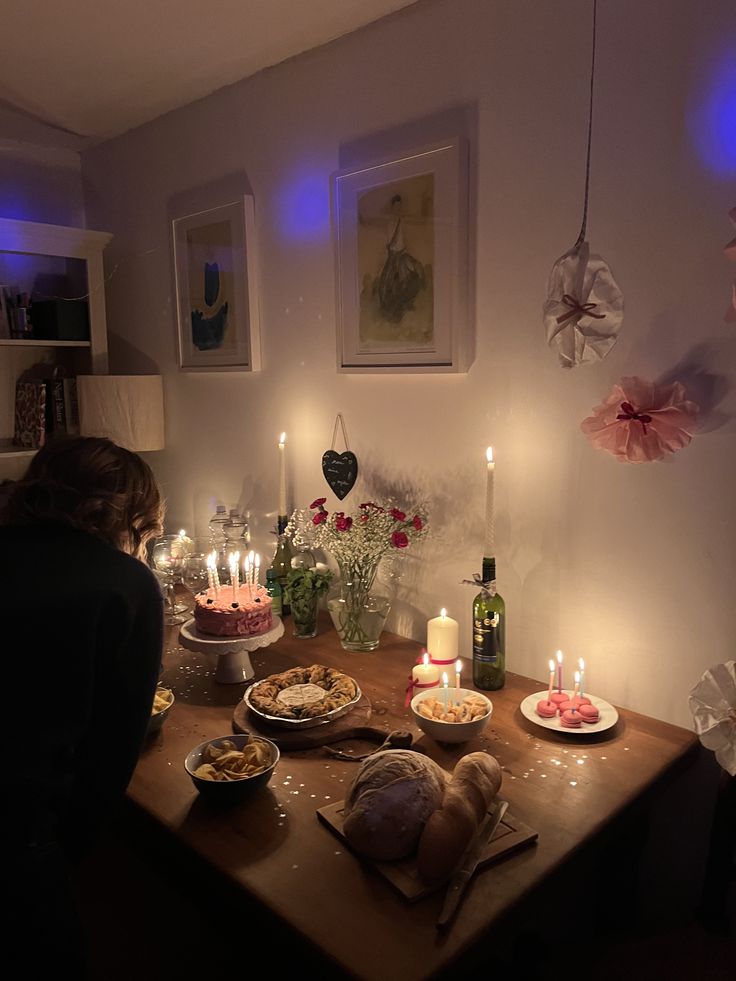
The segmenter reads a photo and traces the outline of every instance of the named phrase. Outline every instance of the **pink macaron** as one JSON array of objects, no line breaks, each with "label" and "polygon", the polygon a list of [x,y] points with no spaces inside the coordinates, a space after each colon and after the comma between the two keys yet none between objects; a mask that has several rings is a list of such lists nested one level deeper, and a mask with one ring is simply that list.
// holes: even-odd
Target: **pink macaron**
[{"label": "pink macaron", "polygon": [[571,710],[565,710],[561,715],[561,724],[563,727],[574,728],[581,727],[582,719],[580,712]]},{"label": "pink macaron", "polygon": [[553,691],[550,697],[550,701],[554,702],[557,706],[561,703],[569,700],[569,696],[566,692],[558,691]]},{"label": "pink macaron", "polygon": [[590,701],[587,697],[581,696],[575,696],[564,702],[560,703],[559,707],[561,712],[574,709],[579,710],[582,705],[591,705]]},{"label": "pink macaron", "polygon": [[598,708],[591,704],[582,704],[577,711],[584,723],[593,724],[599,721],[600,715]]},{"label": "pink macaron", "polygon": [[538,702],[536,708],[537,714],[543,718],[555,718],[558,710],[555,702],[544,699]]}]

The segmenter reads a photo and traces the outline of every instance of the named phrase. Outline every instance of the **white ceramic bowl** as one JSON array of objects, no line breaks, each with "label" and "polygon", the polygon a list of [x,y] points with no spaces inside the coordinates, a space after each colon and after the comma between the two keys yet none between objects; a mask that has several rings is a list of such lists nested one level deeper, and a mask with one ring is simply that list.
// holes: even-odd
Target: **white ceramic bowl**
[{"label": "white ceramic bowl", "polygon": [[174,703],[175,699],[174,693],[170,689],[158,686],[156,690],[157,694],[161,695],[168,698],[168,704],[160,711],[151,715],[149,721],[147,729],[147,736],[160,731]]},{"label": "white ceramic bowl", "polygon": [[[280,758],[279,748],[272,742],[264,737],[245,734],[232,734],[207,740],[190,751],[184,762],[185,768],[198,791],[210,800],[226,803],[237,802],[246,799],[256,790],[268,783]],[[270,755],[270,761],[265,770],[252,776],[232,781],[212,781],[196,776],[194,772],[203,761],[204,751],[211,744],[220,745],[224,739],[234,743],[236,749],[241,750],[250,742],[257,742],[266,746]]]},{"label": "white ceramic bowl", "polygon": [[435,698],[442,702],[444,698],[444,690],[436,688],[421,692],[412,698],[411,708],[415,723],[422,731],[437,741],[447,743],[459,743],[467,741],[479,735],[487,725],[491,717],[493,709],[491,701],[482,693],[462,688],[458,691],[452,687],[447,689],[448,702],[462,702],[465,697],[472,694],[480,697],[487,703],[487,713],[483,716],[468,722],[444,722],[437,719],[430,719],[418,713],[418,705],[427,698]]}]

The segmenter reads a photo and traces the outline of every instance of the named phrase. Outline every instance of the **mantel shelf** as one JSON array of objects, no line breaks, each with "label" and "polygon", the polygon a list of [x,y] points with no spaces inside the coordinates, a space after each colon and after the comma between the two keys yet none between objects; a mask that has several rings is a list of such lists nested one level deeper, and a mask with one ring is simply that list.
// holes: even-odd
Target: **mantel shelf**
[{"label": "mantel shelf", "polygon": [[88,348],[92,345],[90,341],[72,340],[55,340],[33,339],[28,340],[4,338],[0,340],[0,346],[15,347],[22,347],[26,348],[30,347],[49,348],[71,347],[78,348]]},{"label": "mantel shelf", "polygon": [[37,451],[36,449],[32,449],[20,447],[13,444],[11,438],[2,438],[0,441],[0,459],[21,458],[29,458],[34,456]]}]

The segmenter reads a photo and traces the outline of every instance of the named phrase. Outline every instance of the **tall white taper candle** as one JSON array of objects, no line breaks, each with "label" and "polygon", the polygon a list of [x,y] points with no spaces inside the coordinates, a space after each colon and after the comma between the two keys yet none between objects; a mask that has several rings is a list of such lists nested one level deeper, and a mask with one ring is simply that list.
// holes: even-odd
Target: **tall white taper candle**
[{"label": "tall white taper candle", "polygon": [[489,446],[486,452],[487,462],[487,479],[485,525],[484,557],[491,558],[495,556],[494,513],[494,493],[495,463],[493,459],[493,448]]}]

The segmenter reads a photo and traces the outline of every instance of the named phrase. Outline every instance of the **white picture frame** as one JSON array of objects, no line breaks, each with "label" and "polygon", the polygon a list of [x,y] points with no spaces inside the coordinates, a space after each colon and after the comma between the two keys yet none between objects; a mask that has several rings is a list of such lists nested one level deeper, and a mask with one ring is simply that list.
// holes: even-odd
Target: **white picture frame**
[{"label": "white picture frame", "polygon": [[258,371],[261,367],[260,325],[256,269],[254,202],[252,195],[246,195],[236,201],[171,220],[174,259],[179,365],[182,371]]},{"label": "white picture frame", "polygon": [[446,142],[408,152],[400,157],[338,171],[331,176],[331,215],[336,267],[337,361],[338,371],[358,373],[403,372],[467,372],[472,355],[468,319],[468,171],[466,142],[454,137]]}]

